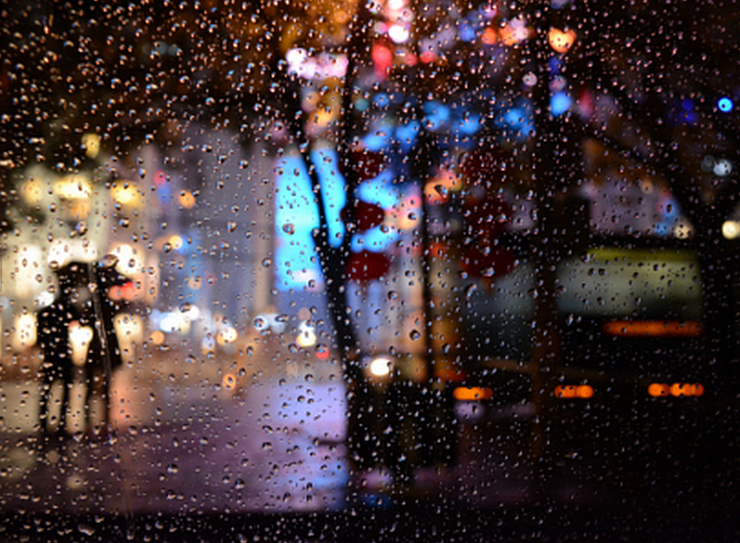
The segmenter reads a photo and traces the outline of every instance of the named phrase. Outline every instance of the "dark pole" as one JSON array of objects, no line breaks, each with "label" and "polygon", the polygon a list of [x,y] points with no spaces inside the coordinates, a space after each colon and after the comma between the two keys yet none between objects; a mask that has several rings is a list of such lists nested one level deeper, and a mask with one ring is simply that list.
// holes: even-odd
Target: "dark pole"
[{"label": "dark pole", "polygon": [[536,502],[547,499],[547,442],[552,420],[549,405],[552,400],[554,374],[561,363],[561,333],[557,310],[556,287],[556,267],[562,257],[560,243],[556,236],[556,217],[555,202],[565,183],[562,172],[569,158],[562,147],[564,143],[562,123],[552,115],[550,105],[550,89],[551,73],[549,61],[553,54],[549,47],[547,35],[551,25],[550,3],[539,0],[531,4],[530,14],[535,29],[530,52],[532,65],[536,66],[537,81],[533,93],[533,101],[535,121],[534,184],[537,219],[532,256],[534,267],[535,286],[531,294],[535,297],[535,307],[531,358],[533,369],[531,400],[535,411],[532,420],[532,442],[531,455],[533,463],[534,497]]}]

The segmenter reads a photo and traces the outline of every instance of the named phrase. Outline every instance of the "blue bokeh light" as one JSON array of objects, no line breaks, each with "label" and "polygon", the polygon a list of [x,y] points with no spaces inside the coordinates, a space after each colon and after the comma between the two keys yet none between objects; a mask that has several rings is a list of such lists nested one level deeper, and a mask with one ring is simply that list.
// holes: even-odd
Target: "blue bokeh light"
[{"label": "blue bokeh light", "polygon": [[397,126],[395,132],[395,136],[399,143],[400,149],[405,153],[409,152],[414,147],[418,135],[421,129],[421,124],[417,121],[413,120]]},{"label": "blue bokeh light", "polygon": [[[299,154],[294,151],[284,156],[278,163],[276,181],[278,189],[276,195],[275,223],[277,239],[274,268],[277,288],[284,291],[293,288],[304,288],[309,280],[321,278],[321,268],[315,253],[315,244],[312,231],[319,226],[319,217],[317,204],[305,163]],[[345,231],[340,214],[346,203],[345,181],[337,169],[337,155],[335,149],[324,147],[311,152],[311,160],[318,174],[322,187],[322,193],[329,230],[329,242],[335,247],[340,245]]]},{"label": "blue bokeh light", "polygon": [[535,128],[531,105],[525,98],[518,98],[513,105],[504,101],[497,106],[498,113],[495,120],[495,125],[506,131],[513,130],[515,133],[510,135],[520,140],[526,139],[533,133]]},{"label": "blue bokeh light", "polygon": [[450,108],[440,102],[432,100],[424,104],[425,121],[430,130],[434,131],[439,129],[448,122],[451,116]]},{"label": "blue bokeh light", "polygon": [[734,109],[734,104],[732,100],[728,97],[723,97],[718,100],[717,105],[718,109],[722,112],[727,113]]},{"label": "blue bokeh light", "polygon": [[571,98],[567,93],[563,92],[556,92],[551,96],[550,105],[553,115],[560,115],[564,113],[569,110],[573,102]]}]

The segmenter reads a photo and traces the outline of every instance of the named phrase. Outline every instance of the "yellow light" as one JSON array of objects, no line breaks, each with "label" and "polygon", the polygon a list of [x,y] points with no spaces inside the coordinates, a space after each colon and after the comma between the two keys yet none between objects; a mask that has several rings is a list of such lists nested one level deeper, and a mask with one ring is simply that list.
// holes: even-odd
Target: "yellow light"
[{"label": "yellow light", "polygon": [[722,235],[727,239],[737,239],[740,235],[740,222],[732,220],[728,220],[723,223],[722,228]]},{"label": "yellow light", "polygon": [[90,215],[91,209],[91,205],[89,201],[85,200],[72,200],[68,208],[68,212],[70,216],[78,220],[85,219]]},{"label": "yellow light", "polygon": [[120,272],[124,274],[135,274],[143,271],[145,265],[143,256],[140,251],[139,251],[129,244],[124,243],[113,246],[111,253],[116,256],[118,260],[115,267]]},{"label": "yellow light", "polygon": [[316,344],[317,337],[314,331],[309,329],[307,329],[298,334],[296,339],[296,343],[301,347],[307,348],[312,346]]},{"label": "yellow light", "polygon": [[698,383],[691,385],[691,395],[697,397],[701,397],[704,393],[704,389],[703,385],[702,385]]},{"label": "yellow light", "polygon": [[232,327],[227,327],[219,332],[217,336],[217,343],[222,346],[224,346],[234,342],[238,337],[238,333],[236,329]]},{"label": "yellow light", "polygon": [[392,363],[390,359],[384,357],[380,357],[373,360],[370,364],[370,372],[373,376],[378,377],[385,377],[389,375],[392,367]]},{"label": "yellow light", "polygon": [[83,174],[74,174],[65,176],[54,184],[54,193],[61,198],[70,200],[87,199],[92,195],[92,187],[89,178]]},{"label": "yellow light", "polygon": [[21,351],[35,344],[37,339],[36,332],[36,320],[33,314],[26,313],[16,316],[13,329],[12,344],[14,350]]},{"label": "yellow light", "polygon": [[116,203],[127,206],[136,208],[141,207],[144,203],[144,197],[138,187],[133,183],[129,181],[117,181],[111,188],[111,196]]},{"label": "yellow light", "polygon": [[69,326],[69,336],[71,351],[71,355],[74,365],[81,367],[85,365],[87,356],[87,351],[94,334],[92,327],[88,326],[80,326],[77,322]]},{"label": "yellow light", "polygon": [[183,238],[178,235],[173,235],[167,241],[172,249],[176,250],[180,249],[183,245]]},{"label": "yellow light", "polygon": [[456,387],[453,392],[453,396],[456,400],[463,401],[481,401],[490,399],[493,395],[493,390],[488,387]]},{"label": "yellow light", "polygon": [[576,33],[572,30],[562,31],[553,27],[548,34],[548,41],[553,50],[559,53],[566,53],[571,48],[575,41],[576,37]]},{"label": "yellow light", "polygon": [[678,239],[688,239],[694,236],[694,230],[692,226],[685,223],[682,223],[675,225],[672,232],[674,237]]},{"label": "yellow light", "polygon": [[41,180],[35,177],[32,177],[23,184],[21,190],[21,194],[28,204],[35,205],[40,204],[43,198],[45,185]]},{"label": "yellow light", "polygon": [[90,158],[95,158],[99,154],[100,148],[100,142],[101,140],[99,135],[92,133],[88,133],[83,135],[82,139],[82,143],[85,149],[86,155]]},{"label": "yellow light", "polygon": [[143,336],[144,325],[140,316],[136,315],[122,314],[115,315],[114,321],[114,326],[119,338],[134,341],[140,341]]}]

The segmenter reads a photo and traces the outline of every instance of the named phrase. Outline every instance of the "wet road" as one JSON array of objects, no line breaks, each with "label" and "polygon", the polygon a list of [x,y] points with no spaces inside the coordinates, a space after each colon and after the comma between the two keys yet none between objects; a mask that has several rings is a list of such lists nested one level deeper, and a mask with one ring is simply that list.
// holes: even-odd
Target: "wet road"
[{"label": "wet road", "polygon": [[[481,542],[499,526],[535,534],[546,517],[554,528],[601,535],[602,540],[631,541],[607,519],[623,517],[634,526],[656,528],[668,523],[686,536],[716,522],[698,518],[708,507],[686,487],[679,495],[656,495],[632,508],[638,496],[618,479],[610,480],[608,471],[575,459],[559,462],[548,499],[539,503],[533,465],[527,455],[527,433],[523,420],[486,421],[469,406],[457,406],[459,460],[452,468],[418,470],[407,480],[396,484],[382,471],[351,473],[346,456],[345,389],[332,374],[265,373],[234,389],[224,389],[222,376],[195,367],[187,370],[166,360],[157,365],[157,372],[134,367],[123,368],[116,376],[112,402],[113,434],[88,434],[79,426],[81,390],[75,389],[69,426],[78,431],[69,439],[41,444],[35,430],[38,384],[28,379],[0,383],[0,513],[6,521],[21,522],[21,533],[40,521],[55,526],[71,522],[79,540],[133,541],[119,524],[116,533],[101,531],[98,519],[122,519],[139,534],[154,526],[161,532],[187,524],[200,539],[156,537],[161,541],[224,541],[241,539],[204,534],[203,530],[236,530],[245,516],[260,515],[261,534],[285,533],[289,525],[299,536],[274,540],[310,540],[312,530],[324,533],[359,523],[356,533],[332,536],[327,540],[396,540],[391,535],[406,523],[414,534],[432,530],[422,540],[455,540],[436,537],[434,523],[441,523],[453,532],[465,525],[468,533],[479,533]],[[681,512],[696,507],[694,518]],[[734,528],[727,525],[726,534],[735,534]],[[605,528],[614,538],[603,538]],[[712,508],[720,516],[726,509]],[[651,509],[658,512],[651,523]],[[201,518],[202,527],[191,524]]]},{"label": "wet road", "polygon": [[[82,432],[78,389],[68,427],[79,430],[70,438],[41,444],[33,426],[36,420],[37,384],[31,380],[3,383],[0,477],[0,511],[54,511],[71,514],[102,513],[129,514],[207,512],[329,512],[345,509],[349,503],[377,501],[381,505],[392,479],[381,471],[350,475],[345,450],[345,391],[341,383],[298,376],[267,378],[235,392],[212,385],[212,379],[194,379],[195,384],[184,385],[164,376],[142,379],[133,371],[122,370],[117,376],[112,397],[113,434],[106,436]],[[448,495],[483,503],[514,503],[527,498],[528,470],[524,464],[503,468],[504,456],[462,426],[462,445],[468,452],[463,466],[443,471],[428,469],[417,472],[405,490],[420,494]]]},{"label": "wet road", "polygon": [[[112,396],[114,433],[104,436],[78,431],[71,438],[42,444],[32,428],[36,418],[37,384],[31,381],[4,383],[1,478],[2,510],[12,510],[140,514],[149,512],[230,511],[305,511],[341,509],[348,475],[344,457],[344,390],[332,383],[310,383],[298,379],[277,381],[268,385],[258,384],[236,393],[213,386],[208,379],[188,386],[155,379],[136,379],[135,371],[123,371],[117,376]],[[80,417],[71,417],[70,426],[75,429]]]}]

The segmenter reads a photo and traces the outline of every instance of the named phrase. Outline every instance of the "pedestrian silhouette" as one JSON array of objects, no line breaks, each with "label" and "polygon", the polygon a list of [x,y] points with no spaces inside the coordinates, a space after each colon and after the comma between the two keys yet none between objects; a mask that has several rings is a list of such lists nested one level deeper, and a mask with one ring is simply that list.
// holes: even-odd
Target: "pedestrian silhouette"
[{"label": "pedestrian silhouette", "polygon": [[37,341],[43,356],[41,367],[42,380],[39,413],[39,424],[42,435],[48,437],[51,432],[50,424],[55,419],[50,413],[50,404],[54,382],[61,382],[62,386],[59,413],[56,423],[55,434],[62,436],[66,433],[66,420],[69,403],[69,396],[74,377],[74,368],[69,333],[69,325],[80,317],[73,301],[74,287],[65,277],[59,276],[59,287],[52,303],[37,313]]},{"label": "pedestrian silhouette", "polygon": [[111,287],[125,284],[130,280],[116,271],[115,266],[118,260],[111,255],[96,263],[71,262],[59,270],[60,274],[79,287],[79,294],[75,299],[80,325],[85,326],[92,330],[92,336],[88,346],[84,367],[85,396],[84,409],[86,430],[93,430],[92,420],[93,402],[98,396],[102,403],[102,432],[108,431],[110,422],[110,390],[113,373],[122,363],[121,351],[114,325],[114,317],[120,310],[120,304],[110,299],[108,292]]},{"label": "pedestrian silhouette", "polygon": [[124,285],[130,280],[115,270],[118,259],[110,255],[97,263],[87,265],[88,285],[91,291],[90,298],[84,307],[82,322],[92,327],[93,335],[88,349],[85,367],[87,381],[86,402],[85,400],[87,429],[91,428],[90,419],[95,390],[97,388],[103,404],[103,430],[110,428],[110,395],[111,383],[114,371],[122,365],[122,356],[118,336],[115,330],[114,318],[121,310],[121,303],[111,300],[109,293],[111,287]]}]

